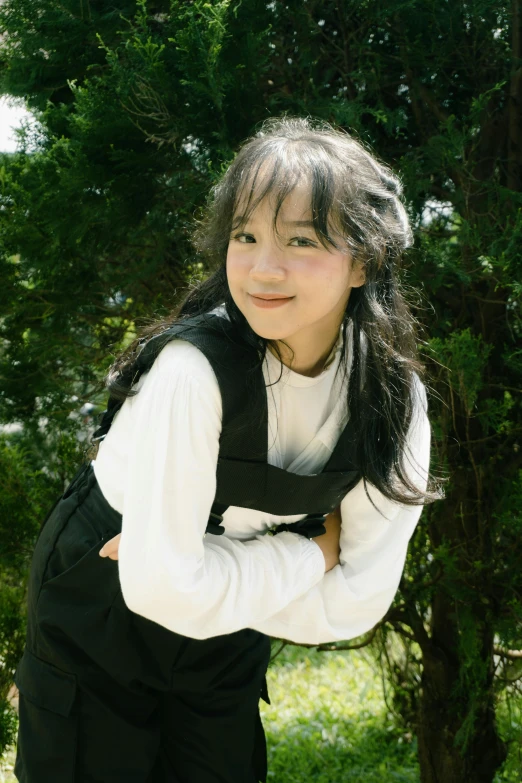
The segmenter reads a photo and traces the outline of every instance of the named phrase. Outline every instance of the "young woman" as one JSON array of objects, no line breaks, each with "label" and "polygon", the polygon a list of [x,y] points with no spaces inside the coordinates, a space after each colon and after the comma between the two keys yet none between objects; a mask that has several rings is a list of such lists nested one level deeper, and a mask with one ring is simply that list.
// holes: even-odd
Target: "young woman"
[{"label": "young woman", "polygon": [[411,235],[398,177],[353,137],[329,125],[300,118],[271,119],[243,146],[212,192],[204,218],[195,227],[194,242],[216,270],[189,293],[176,315],[147,329],[114,364],[107,377],[109,403],[93,439],[99,446],[96,458],[83,465],[44,523],[34,554],[29,584],[27,645],[15,677],[20,693],[20,724],[15,772],[21,783],[253,783],[266,780],[266,749],[258,698],[268,699],[265,678],[272,636],[310,644],[353,638],[369,630],[386,614],[399,585],[409,541],[425,504],[442,496],[429,475],[430,437],[423,369],[416,355],[414,322],[397,281],[397,268]]}]

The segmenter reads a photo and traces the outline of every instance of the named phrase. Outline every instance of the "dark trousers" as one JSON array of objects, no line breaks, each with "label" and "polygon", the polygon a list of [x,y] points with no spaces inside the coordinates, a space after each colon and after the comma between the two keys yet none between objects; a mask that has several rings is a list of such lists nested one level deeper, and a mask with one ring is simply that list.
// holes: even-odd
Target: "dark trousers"
[{"label": "dark trousers", "polygon": [[266,780],[266,743],[259,712],[259,697],[268,701],[265,676],[270,654],[270,637],[250,629],[201,641],[178,635],[130,611],[124,603],[119,583],[117,562],[97,554],[105,542],[121,531],[121,516],[104,499],[90,465],[86,465],[77,475],[48,518],[39,536],[32,560],[28,591],[28,623],[26,647],[14,677],[19,690],[19,728],[15,774],[21,783],[256,783]]}]

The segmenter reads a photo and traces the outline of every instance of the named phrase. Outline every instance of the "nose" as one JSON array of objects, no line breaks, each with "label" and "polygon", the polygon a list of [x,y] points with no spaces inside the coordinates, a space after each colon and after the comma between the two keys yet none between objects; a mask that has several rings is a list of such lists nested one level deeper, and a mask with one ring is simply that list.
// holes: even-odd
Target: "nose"
[{"label": "nose", "polygon": [[272,243],[267,243],[257,249],[250,272],[250,277],[254,280],[264,281],[271,280],[283,280],[286,276],[286,271],[278,248]]}]

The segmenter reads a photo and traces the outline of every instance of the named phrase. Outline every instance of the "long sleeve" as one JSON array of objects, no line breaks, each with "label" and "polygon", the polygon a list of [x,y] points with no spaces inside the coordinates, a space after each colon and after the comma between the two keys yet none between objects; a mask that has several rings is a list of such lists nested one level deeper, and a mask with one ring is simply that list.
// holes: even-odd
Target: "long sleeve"
[{"label": "long sleeve", "polygon": [[[321,581],[281,610],[253,627],[266,634],[300,643],[313,644],[354,638],[370,630],[385,615],[392,603],[398,588],[406,558],[408,543],[421,516],[423,506],[409,506],[389,501],[371,485],[367,485],[369,493],[377,506],[387,518],[383,517],[367,499],[362,480],[345,497],[341,503],[341,515],[340,564],[327,572]],[[416,375],[416,405],[409,430],[405,452],[407,473],[422,491],[426,488],[430,457],[431,432],[428,418],[425,388]]]},{"label": "long sleeve", "polygon": [[133,423],[128,445],[118,566],[123,598],[131,610],[177,633],[200,639],[233,632],[260,622],[298,598],[323,578],[325,567],[324,557],[317,544],[291,532],[241,542],[224,536],[204,535],[216,488],[216,473],[222,413],[219,386],[207,358],[187,342],[177,340],[164,348],[143,380],[138,394],[126,401],[126,416]]}]

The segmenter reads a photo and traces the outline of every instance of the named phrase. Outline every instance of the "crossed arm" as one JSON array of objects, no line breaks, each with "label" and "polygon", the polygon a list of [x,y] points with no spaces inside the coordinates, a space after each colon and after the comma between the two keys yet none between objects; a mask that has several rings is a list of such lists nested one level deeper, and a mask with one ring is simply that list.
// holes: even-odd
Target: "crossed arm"
[{"label": "crossed arm", "polygon": [[[408,544],[423,507],[392,504],[370,486],[374,500],[386,516],[382,516],[368,500],[362,481],[345,496],[339,509],[327,519],[327,534],[312,541],[294,533],[284,532],[273,537],[258,533],[255,539],[239,540],[225,536],[203,536],[215,492],[215,473],[221,424],[220,398],[201,379],[186,372],[186,367],[158,363],[132,403],[133,436],[128,442],[122,534],[106,544],[101,554],[117,560],[123,597],[130,609],[182,635],[204,639],[248,627],[297,642],[312,643],[352,638],[371,628],[386,613],[395,595],[405,561]],[[420,469],[412,472],[422,489],[429,464],[430,434],[425,401],[408,436],[408,448]]]},{"label": "crossed arm", "polygon": [[[339,564],[340,546],[341,516],[340,505],[325,518],[324,525],[327,533],[312,540],[317,544],[321,550],[325,559],[325,572],[330,571],[334,566]],[[119,547],[122,534],[118,534],[106,543],[99,553],[101,557],[108,557],[113,560],[118,560]]]}]

